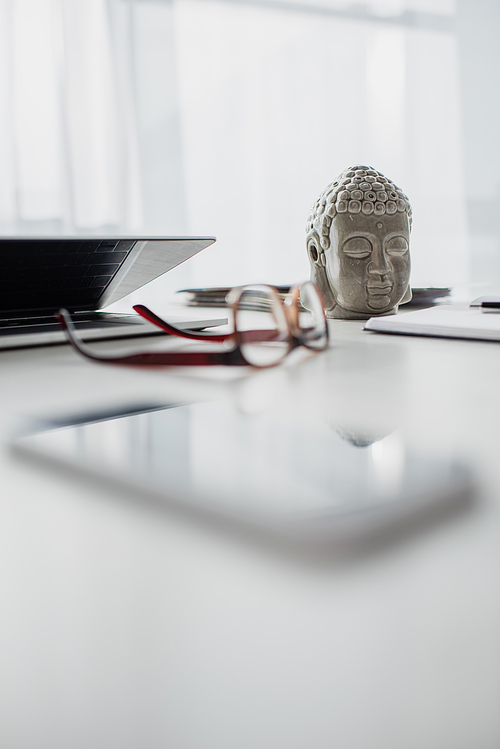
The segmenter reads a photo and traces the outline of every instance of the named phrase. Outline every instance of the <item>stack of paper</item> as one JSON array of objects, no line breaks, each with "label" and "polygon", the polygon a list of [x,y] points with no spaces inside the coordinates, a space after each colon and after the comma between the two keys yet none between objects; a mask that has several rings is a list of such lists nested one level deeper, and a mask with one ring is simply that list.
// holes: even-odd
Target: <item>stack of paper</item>
[{"label": "stack of paper", "polygon": [[387,316],[373,317],[368,320],[364,328],[366,330],[384,333],[459,338],[500,341],[500,312],[484,312],[479,308],[472,308],[467,305],[449,305],[435,307]]}]

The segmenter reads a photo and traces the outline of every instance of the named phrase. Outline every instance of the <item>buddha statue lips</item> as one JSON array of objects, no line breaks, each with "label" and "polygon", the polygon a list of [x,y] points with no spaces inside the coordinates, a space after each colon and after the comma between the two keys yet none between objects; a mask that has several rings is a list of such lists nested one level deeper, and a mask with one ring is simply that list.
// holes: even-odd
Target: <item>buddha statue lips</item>
[{"label": "buddha statue lips", "polygon": [[342,318],[365,318],[378,314],[388,314],[396,312],[399,304],[412,299],[409,287],[410,267],[409,245],[411,222],[411,209],[407,198],[395,184],[370,167],[357,166],[348,169],[322,193],[312,210],[307,226],[307,246],[312,278],[322,291],[328,316]]},{"label": "buddha statue lips", "polygon": [[385,308],[390,302],[391,294],[393,287],[392,285],[388,285],[380,286],[367,284],[368,302],[368,306],[375,308],[373,309]]},{"label": "buddha statue lips", "polygon": [[367,290],[369,295],[382,296],[390,296],[393,287],[391,283],[391,285],[373,285],[367,284]]}]

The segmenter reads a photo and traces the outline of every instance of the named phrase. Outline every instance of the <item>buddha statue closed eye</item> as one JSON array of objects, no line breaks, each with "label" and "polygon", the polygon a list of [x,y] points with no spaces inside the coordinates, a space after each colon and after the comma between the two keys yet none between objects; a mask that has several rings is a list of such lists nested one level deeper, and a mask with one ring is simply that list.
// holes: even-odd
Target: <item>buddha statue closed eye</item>
[{"label": "buddha statue closed eye", "polygon": [[313,207],[307,223],[307,248],[311,269],[311,278],[322,291],[328,318],[364,319],[376,315],[396,313],[398,305],[411,300],[409,281],[411,264],[409,250],[411,222],[411,207],[407,197],[394,183],[372,168],[365,166],[354,166],[347,169],[324,190]]}]

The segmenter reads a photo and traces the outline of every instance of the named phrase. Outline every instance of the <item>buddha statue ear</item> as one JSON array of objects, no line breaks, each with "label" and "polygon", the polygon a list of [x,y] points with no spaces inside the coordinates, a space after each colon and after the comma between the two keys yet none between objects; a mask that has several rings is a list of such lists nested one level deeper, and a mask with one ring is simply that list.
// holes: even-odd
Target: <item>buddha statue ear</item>
[{"label": "buddha statue ear", "polygon": [[311,271],[311,281],[314,282],[322,294],[325,306],[325,310],[331,310],[336,306],[336,302],[329,284],[326,273],[326,257],[320,243],[318,234],[314,230],[308,235],[307,242],[307,248]]}]

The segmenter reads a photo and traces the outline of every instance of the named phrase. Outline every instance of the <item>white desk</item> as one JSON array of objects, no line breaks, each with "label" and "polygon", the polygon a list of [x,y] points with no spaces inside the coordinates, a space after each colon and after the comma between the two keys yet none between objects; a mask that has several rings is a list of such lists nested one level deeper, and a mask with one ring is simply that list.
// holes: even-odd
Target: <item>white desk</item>
[{"label": "white desk", "polygon": [[500,346],[496,344],[382,336],[362,332],[360,322],[334,321],[330,350],[303,363],[245,377],[203,378],[196,374],[118,370],[81,361],[67,346],[0,353],[0,414],[4,438],[25,418],[117,404],[175,397],[196,385],[197,392],[249,399],[290,392],[297,386],[304,406],[309,388],[311,407],[318,407],[319,385],[330,394],[325,405],[333,422],[346,427],[401,428],[409,439],[462,452],[477,471],[482,483],[474,509],[425,528],[399,542],[351,556],[313,558],[273,551],[186,519],[121,497],[119,492],[14,458],[4,448],[1,458],[0,551],[0,746],[4,749],[154,749],[422,749],[497,749],[500,745],[500,522],[499,394]]}]

